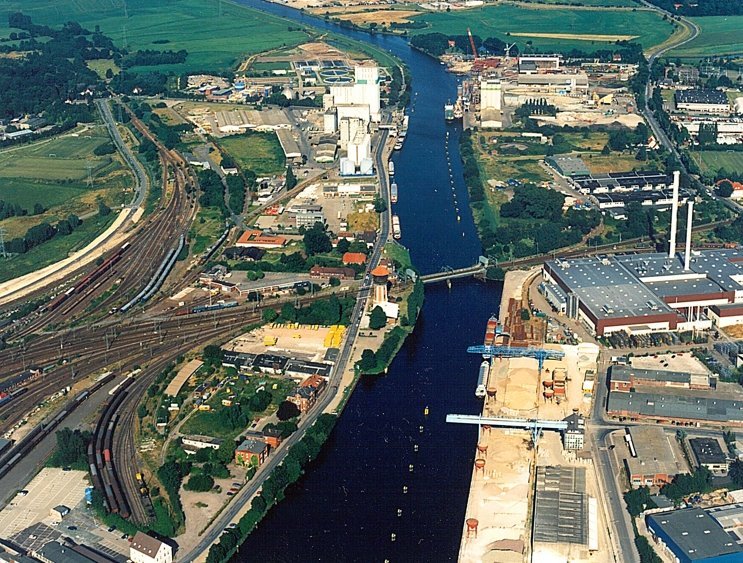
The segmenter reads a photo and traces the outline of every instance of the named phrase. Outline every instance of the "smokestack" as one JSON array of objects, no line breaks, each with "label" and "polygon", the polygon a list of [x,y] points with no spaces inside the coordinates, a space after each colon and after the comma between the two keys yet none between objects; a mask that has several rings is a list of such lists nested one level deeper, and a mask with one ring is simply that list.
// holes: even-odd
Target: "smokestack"
[{"label": "smokestack", "polygon": [[678,207],[679,185],[680,171],[673,171],[673,192],[670,239],[669,258],[674,258],[676,251],[676,239]]},{"label": "smokestack", "polygon": [[690,266],[691,242],[692,234],[693,212],[694,202],[691,198],[688,202],[687,227],[686,240],[685,251],[684,270],[689,272]]}]

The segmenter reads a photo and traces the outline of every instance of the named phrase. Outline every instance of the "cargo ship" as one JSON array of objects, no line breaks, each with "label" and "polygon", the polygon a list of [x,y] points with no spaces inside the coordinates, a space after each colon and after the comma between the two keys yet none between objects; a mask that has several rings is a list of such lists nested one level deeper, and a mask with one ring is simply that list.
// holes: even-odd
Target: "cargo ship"
[{"label": "cargo ship", "polygon": [[454,105],[450,103],[448,103],[444,105],[444,117],[447,122],[450,122],[454,120]]},{"label": "cargo ship", "polygon": [[397,215],[393,215],[392,220],[392,226],[393,236],[396,240],[401,238],[401,234],[400,221],[398,216]]},{"label": "cargo ship", "polygon": [[484,345],[494,345],[497,330],[498,320],[496,316],[492,315],[487,322],[484,340]]},{"label": "cargo ship", "polygon": [[390,160],[389,162],[388,160],[388,165],[389,175],[392,176],[395,174],[395,169],[394,162]]},{"label": "cargo ship", "polygon": [[485,398],[487,392],[487,388],[488,380],[490,369],[490,363],[487,361],[483,361],[481,364],[479,369],[477,386],[475,392],[475,396],[478,398]]},{"label": "cargo ship", "polygon": [[393,149],[395,150],[399,150],[402,148],[403,144],[402,140],[400,139],[394,144]]},{"label": "cargo ship", "polygon": [[398,187],[397,183],[392,183],[390,187],[390,192],[391,192],[390,196],[391,200],[392,203],[396,203],[398,200]]},{"label": "cargo ship", "polygon": [[463,117],[463,109],[462,100],[461,98],[457,98],[456,102],[454,105],[453,111],[453,115],[454,119],[462,119]]}]

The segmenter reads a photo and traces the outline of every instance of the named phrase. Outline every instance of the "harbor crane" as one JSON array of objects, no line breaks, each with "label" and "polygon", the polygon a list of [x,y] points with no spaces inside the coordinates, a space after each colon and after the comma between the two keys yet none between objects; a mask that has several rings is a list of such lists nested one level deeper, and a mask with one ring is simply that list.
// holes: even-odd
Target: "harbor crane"
[{"label": "harbor crane", "polygon": [[470,28],[467,28],[467,32],[473,55],[474,61],[478,61],[476,46],[475,48],[475,43]]},{"label": "harbor crane", "polygon": [[510,52],[512,48],[517,44],[514,43],[510,44],[510,45],[506,43],[506,45],[504,49],[506,57],[506,62],[510,62]]},{"label": "harbor crane", "polygon": [[545,359],[560,359],[565,356],[564,352],[533,347],[518,347],[485,345],[477,345],[466,348],[468,353],[479,354],[486,358],[497,357],[504,357],[508,358],[519,357],[528,357],[537,359],[539,364],[539,372],[541,373]]},{"label": "harbor crane", "polygon": [[543,430],[562,432],[568,429],[568,422],[564,420],[558,421],[551,420],[529,419],[501,417],[484,417],[477,415],[448,414],[446,417],[446,423],[452,423],[476,425],[480,428],[483,426],[503,428],[514,428],[527,430],[531,432],[532,438],[532,444],[536,445]]}]

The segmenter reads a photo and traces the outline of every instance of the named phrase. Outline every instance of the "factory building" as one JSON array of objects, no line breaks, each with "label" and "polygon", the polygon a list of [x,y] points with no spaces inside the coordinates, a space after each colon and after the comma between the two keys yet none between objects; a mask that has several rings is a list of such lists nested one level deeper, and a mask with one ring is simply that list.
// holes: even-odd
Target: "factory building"
[{"label": "factory building", "polygon": [[676,241],[679,199],[679,173],[674,172],[669,253],[609,256],[549,261],[543,267],[544,282],[560,287],[567,297],[578,301],[574,311],[568,306],[570,316],[580,321],[596,335],[601,336],[622,330],[630,334],[645,334],[653,332],[702,330],[711,328],[712,322],[706,314],[711,307],[743,303],[743,253],[739,248],[695,251],[691,250],[691,234],[693,223],[693,200],[687,204],[687,233],[684,253],[677,253]]},{"label": "factory building", "polygon": [[565,178],[584,177],[590,177],[590,173],[584,162],[578,157],[567,155],[554,155],[545,158],[545,163],[555,170],[559,174]]},{"label": "factory building", "polygon": [[677,90],[674,95],[675,104],[677,109],[691,112],[717,114],[726,114],[730,112],[730,105],[727,96],[723,91],[716,90],[690,89],[688,90]]},{"label": "factory building", "polygon": [[607,406],[607,412],[614,417],[623,417],[632,420],[646,420],[664,423],[687,423],[701,421],[725,425],[733,425],[738,426],[743,424],[743,398],[727,398],[720,394],[712,395],[708,393],[685,390],[666,390],[654,392],[643,389],[642,391],[626,392],[610,391]]},{"label": "factory building", "polygon": [[707,390],[716,386],[716,378],[712,378],[707,374],[646,369],[636,368],[630,366],[612,365],[609,371],[609,390],[614,391],[623,391],[627,392],[639,386],[648,386],[660,388]]},{"label": "factory building", "polygon": [[607,193],[664,190],[672,186],[672,179],[665,174],[656,171],[642,172],[631,171],[627,172],[610,173],[599,175],[590,175],[586,177],[573,177],[572,181],[578,191],[587,195]]},{"label": "factory building", "polygon": [[[329,95],[324,96],[324,105],[326,110],[333,108],[337,109],[337,121],[340,122],[343,117],[356,115],[363,118],[366,123],[372,122],[378,123],[381,117],[380,110],[381,105],[380,96],[379,67],[375,66],[356,66],[354,72],[354,84],[331,85]],[[323,124],[329,125],[329,122]]]},{"label": "factory building", "polygon": [[579,72],[569,74],[565,73],[543,74],[530,74],[519,73],[517,80],[517,86],[529,88],[531,93],[541,93],[587,96],[589,88],[588,76],[583,72]]},{"label": "factory building", "polygon": [[699,508],[687,508],[679,510],[651,514],[646,517],[646,525],[654,540],[663,550],[671,555],[680,563],[733,563],[743,561],[743,550],[710,513]]}]

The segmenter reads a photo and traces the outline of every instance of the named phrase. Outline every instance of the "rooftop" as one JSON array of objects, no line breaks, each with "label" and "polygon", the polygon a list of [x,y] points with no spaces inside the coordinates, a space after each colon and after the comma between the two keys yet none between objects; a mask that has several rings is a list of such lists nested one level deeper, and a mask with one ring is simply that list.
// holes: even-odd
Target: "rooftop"
[{"label": "rooftop", "polygon": [[632,426],[629,431],[638,457],[632,457],[628,455],[625,459],[628,468],[631,475],[675,475],[681,472],[686,473],[685,467],[676,458],[668,437],[663,428],[655,426]]},{"label": "rooftop", "polygon": [[690,383],[692,378],[692,374],[685,372],[668,371],[649,369],[640,369],[629,366],[613,365],[610,369],[610,381],[615,382],[628,382],[641,380],[648,381],[679,383]]},{"label": "rooftop", "polygon": [[247,438],[239,445],[236,451],[241,452],[247,452],[255,454],[260,454],[264,452],[266,448],[266,443],[260,440],[251,438]]},{"label": "rooftop", "polygon": [[696,508],[689,508],[675,511],[647,515],[646,520],[649,528],[656,533],[661,531],[670,538],[675,545],[675,552],[685,554],[691,561],[702,560],[727,554],[743,552],[742,548],[736,544],[715,519],[702,509]]},{"label": "rooftop", "polygon": [[704,392],[695,392],[684,389],[682,394],[675,394],[670,390],[664,389],[662,393],[654,393],[646,391],[630,392],[624,392],[610,391],[607,409],[610,412],[629,412],[646,416],[675,419],[706,420],[717,422],[743,422],[743,400],[710,397]]},{"label": "rooftop", "polygon": [[676,103],[714,104],[729,106],[728,98],[724,92],[716,90],[690,89],[688,90],[677,90],[675,93],[675,99]]},{"label": "rooftop", "polygon": [[688,441],[697,461],[700,465],[709,464],[720,464],[727,462],[727,457],[723,451],[718,441],[713,438],[693,438]]},{"label": "rooftop", "polygon": [[157,539],[140,531],[135,534],[131,541],[130,549],[154,558],[160,549],[163,543]]},{"label": "rooftop", "polygon": [[584,468],[560,466],[537,466],[534,508],[533,541],[538,542],[588,544],[588,502],[586,492],[586,474]]}]

